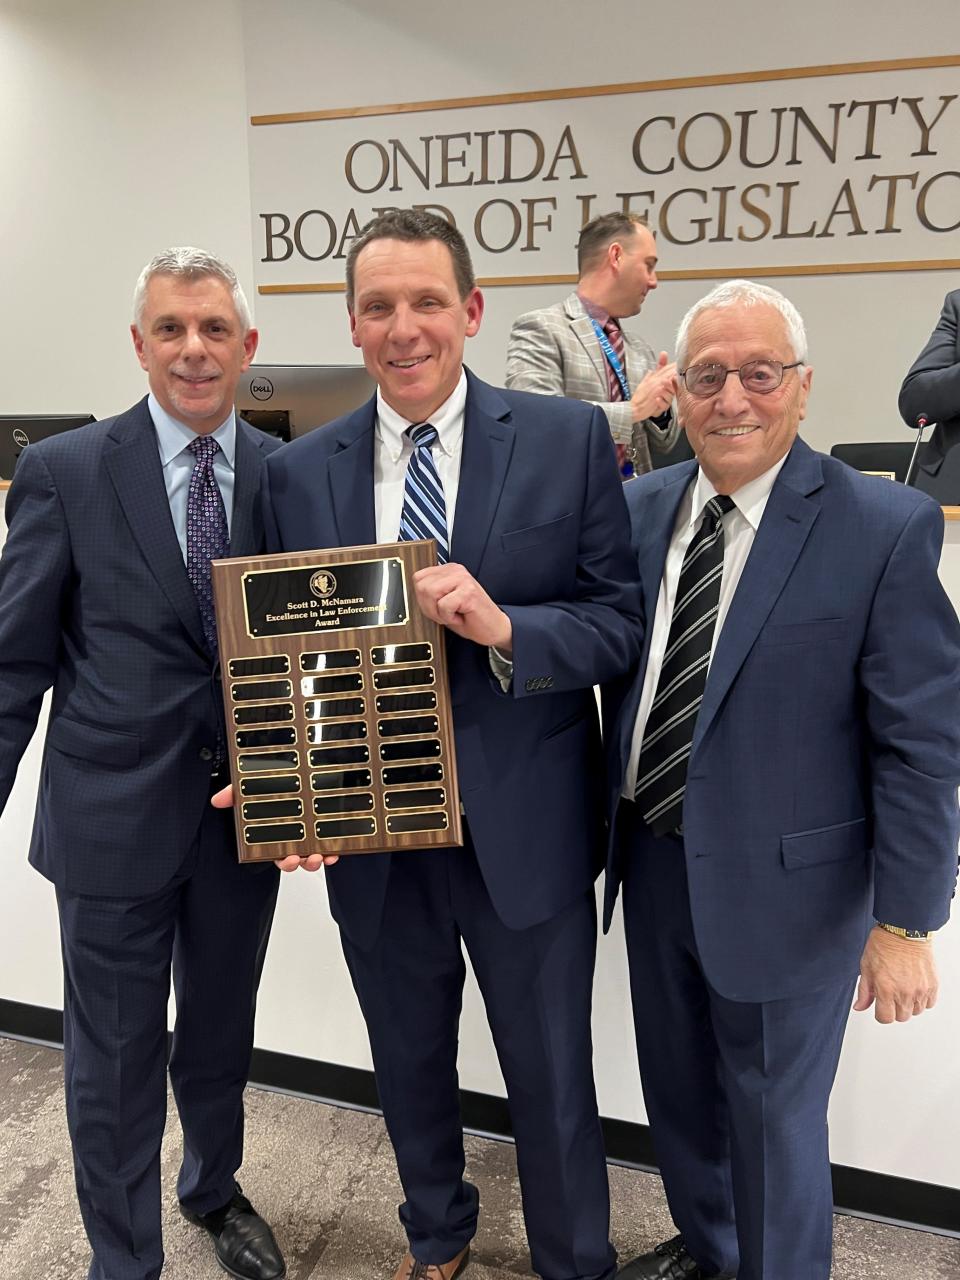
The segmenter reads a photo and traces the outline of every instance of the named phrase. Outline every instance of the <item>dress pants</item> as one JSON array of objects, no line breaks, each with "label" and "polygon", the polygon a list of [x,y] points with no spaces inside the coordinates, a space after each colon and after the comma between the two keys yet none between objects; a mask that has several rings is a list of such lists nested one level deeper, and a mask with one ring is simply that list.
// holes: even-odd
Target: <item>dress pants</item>
[{"label": "dress pants", "polygon": [[369,1032],[379,1095],[406,1199],[399,1212],[415,1259],[439,1264],[454,1257],[474,1236],[478,1212],[478,1190],[463,1178],[465,1163],[457,1077],[458,1029],[465,972],[462,943],[469,954],[484,1001],[509,1100],[525,1221],[534,1270],[546,1280],[596,1280],[614,1276],[615,1255],[608,1239],[609,1203],[606,1167],[593,1079],[590,1023],[597,917],[592,891],[543,924],[517,931],[506,928],[492,907],[469,837],[462,849],[401,852],[393,855],[381,928],[373,947],[364,951],[343,934],[344,951]]},{"label": "dress pants", "polygon": [[92,897],[58,890],[64,974],[64,1031],[66,1103],[81,1214],[93,1251],[88,1280],[156,1280],[162,1270],[160,1148],[166,1117],[167,1009],[172,968],[177,1010],[169,1067],[185,1143],[177,1190],[182,1204],[200,1214],[221,1206],[231,1197],[243,1147],[243,1095],[252,1051],[255,1002],[280,876],[275,866],[239,866],[230,814],[210,808],[203,816],[197,840],[174,879],[159,893],[143,899]]},{"label": "dress pants", "polygon": [[708,1275],[736,1274],[739,1280],[829,1280],[832,1242],[832,1192],[828,1148],[827,1108],[855,983],[849,978],[800,997],[761,1003],[730,1001],[713,990],[702,970],[692,924],[682,841],[675,836],[653,837],[633,804],[621,801],[617,833],[623,860],[623,905],[634,1016],[643,1091],[669,1207],[691,1255]]}]

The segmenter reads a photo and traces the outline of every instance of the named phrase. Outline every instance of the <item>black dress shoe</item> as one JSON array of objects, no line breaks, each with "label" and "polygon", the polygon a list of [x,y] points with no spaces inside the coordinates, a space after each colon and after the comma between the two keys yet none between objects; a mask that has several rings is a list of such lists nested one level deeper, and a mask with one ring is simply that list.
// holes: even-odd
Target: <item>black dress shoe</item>
[{"label": "black dress shoe", "polygon": [[189,1221],[204,1228],[214,1238],[216,1259],[226,1272],[239,1280],[282,1280],[286,1273],[285,1262],[270,1227],[242,1193],[239,1184],[235,1184],[235,1191],[230,1201],[219,1209],[200,1215],[180,1206],[181,1213]]},{"label": "black dress shoe", "polygon": [[690,1255],[685,1247],[682,1236],[678,1235],[672,1239],[656,1246],[653,1251],[639,1256],[628,1263],[616,1273],[620,1280],[735,1280],[727,1273],[717,1276],[708,1276]]}]

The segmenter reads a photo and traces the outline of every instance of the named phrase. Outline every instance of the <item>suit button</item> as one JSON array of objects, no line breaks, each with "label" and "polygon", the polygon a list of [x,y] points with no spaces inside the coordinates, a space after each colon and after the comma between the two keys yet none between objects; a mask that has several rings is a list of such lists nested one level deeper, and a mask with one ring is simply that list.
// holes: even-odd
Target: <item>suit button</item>
[{"label": "suit button", "polygon": [[208,747],[202,747],[198,754],[201,761],[208,763],[214,759],[214,752]]}]

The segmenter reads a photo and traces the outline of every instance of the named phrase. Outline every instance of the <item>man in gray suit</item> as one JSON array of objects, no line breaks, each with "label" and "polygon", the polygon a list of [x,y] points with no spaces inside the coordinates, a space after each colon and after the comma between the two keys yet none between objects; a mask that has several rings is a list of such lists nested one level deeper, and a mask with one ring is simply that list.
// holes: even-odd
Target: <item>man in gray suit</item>
[{"label": "man in gray suit", "polygon": [[596,217],[582,228],[578,244],[578,289],[560,303],[524,314],[514,322],[508,345],[505,385],[510,389],[566,396],[598,404],[606,415],[619,454],[631,460],[637,474],[652,470],[650,448],[667,453],[676,442],[680,430],[671,409],[676,383],[675,366],[662,351],[658,359],[645,341],[620,327],[620,319],[638,314],[648,293],[657,286],[657,254],[655,238],[641,218],[633,214],[611,213]]}]

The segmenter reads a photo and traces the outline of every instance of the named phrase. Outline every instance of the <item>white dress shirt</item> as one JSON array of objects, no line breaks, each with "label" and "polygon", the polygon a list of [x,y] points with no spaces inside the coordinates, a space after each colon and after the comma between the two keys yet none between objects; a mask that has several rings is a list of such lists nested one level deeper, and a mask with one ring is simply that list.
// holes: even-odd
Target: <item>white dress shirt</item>
[{"label": "white dress shirt", "polygon": [[[413,424],[388,406],[378,388],[374,454],[374,494],[377,542],[385,543],[398,540],[408,462],[414,447],[404,432]],[[466,374],[461,370],[460,379],[452,394],[428,420],[438,432],[438,439],[431,450],[444,493],[448,539],[448,547],[451,543],[459,480],[467,387]]]},{"label": "white dress shirt", "polygon": [[[414,447],[405,433],[412,423],[396,412],[383,398],[378,387],[374,458],[374,492],[377,543],[398,541],[407,469]],[[431,450],[444,493],[448,548],[452,547],[453,526],[458,493],[467,389],[466,373],[462,369],[460,379],[452,394],[429,419],[439,435]],[[509,692],[514,664],[491,646],[488,651],[491,670],[505,692]]]},{"label": "white dress shirt", "polygon": [[[698,529],[707,503],[718,492],[700,469],[680,504],[663,571],[652,630],[650,648],[622,793],[628,799],[634,799],[639,757],[646,723],[655,694],[668,638],[679,577],[685,553]],[[718,614],[711,646],[710,661],[738,585],[774,483],[785,461],[785,456],[771,468],[730,495],[736,506],[723,517],[724,553]]]}]

